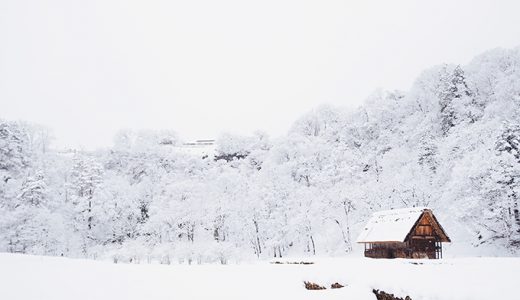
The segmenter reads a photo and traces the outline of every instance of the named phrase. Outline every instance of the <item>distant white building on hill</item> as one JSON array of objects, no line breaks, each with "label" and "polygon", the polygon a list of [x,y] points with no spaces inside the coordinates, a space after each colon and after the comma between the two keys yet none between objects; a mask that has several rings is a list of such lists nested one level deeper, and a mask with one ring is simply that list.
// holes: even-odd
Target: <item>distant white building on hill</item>
[{"label": "distant white building on hill", "polygon": [[216,144],[214,139],[201,139],[190,142],[186,142],[176,147],[176,151],[177,150],[182,153],[188,154],[201,157],[214,157],[216,152]]}]

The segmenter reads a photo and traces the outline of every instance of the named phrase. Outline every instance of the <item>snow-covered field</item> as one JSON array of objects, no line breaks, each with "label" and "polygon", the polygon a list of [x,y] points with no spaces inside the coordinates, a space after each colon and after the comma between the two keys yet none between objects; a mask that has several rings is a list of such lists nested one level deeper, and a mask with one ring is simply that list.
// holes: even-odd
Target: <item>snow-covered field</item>
[{"label": "snow-covered field", "polygon": [[[179,299],[267,300],[276,299],[375,299],[371,288],[381,289],[403,297],[409,295],[413,300],[430,299],[515,299],[520,271],[520,258],[456,258],[440,260],[376,260],[361,258],[338,258],[316,259],[314,265],[281,265],[264,262],[235,265],[157,265],[113,264],[109,262],[9,254],[0,254],[0,298],[12,300],[47,299],[51,300],[116,299]],[[312,291],[304,289],[303,281],[310,281],[327,286],[328,290]],[[329,285],[335,282],[343,284],[346,288],[331,290]]]}]

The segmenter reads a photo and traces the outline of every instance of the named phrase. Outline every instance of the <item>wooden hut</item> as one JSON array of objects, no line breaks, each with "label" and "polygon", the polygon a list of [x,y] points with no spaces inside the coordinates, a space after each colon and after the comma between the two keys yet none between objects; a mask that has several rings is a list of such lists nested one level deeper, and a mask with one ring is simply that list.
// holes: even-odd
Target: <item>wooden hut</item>
[{"label": "wooden hut", "polygon": [[374,258],[424,258],[437,259],[442,258],[442,242],[452,242],[430,209],[426,208],[405,208],[374,213],[371,219],[370,219],[358,238],[356,243],[361,243],[365,245],[364,256]]}]

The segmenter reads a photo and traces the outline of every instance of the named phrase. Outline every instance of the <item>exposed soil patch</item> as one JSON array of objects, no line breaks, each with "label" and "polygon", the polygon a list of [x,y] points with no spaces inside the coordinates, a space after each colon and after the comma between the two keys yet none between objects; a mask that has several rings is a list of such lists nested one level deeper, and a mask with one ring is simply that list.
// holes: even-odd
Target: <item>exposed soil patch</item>
[{"label": "exposed soil patch", "polygon": [[321,286],[318,284],[306,281],[304,281],[305,288],[308,290],[322,290],[327,289],[323,286]]},{"label": "exposed soil patch", "polygon": [[313,262],[308,262],[304,261],[296,262],[287,262],[277,261],[273,261],[275,262],[271,262],[271,264],[292,264],[307,265],[311,265],[315,263]]},{"label": "exposed soil patch", "polygon": [[407,296],[404,298],[399,297],[395,296],[392,294],[386,293],[386,292],[375,289],[373,289],[373,292],[376,296],[377,300],[413,300],[408,296]]},{"label": "exposed soil patch", "polygon": [[333,283],[331,286],[331,289],[335,289],[342,288],[345,286],[341,284],[336,282],[337,283]]}]

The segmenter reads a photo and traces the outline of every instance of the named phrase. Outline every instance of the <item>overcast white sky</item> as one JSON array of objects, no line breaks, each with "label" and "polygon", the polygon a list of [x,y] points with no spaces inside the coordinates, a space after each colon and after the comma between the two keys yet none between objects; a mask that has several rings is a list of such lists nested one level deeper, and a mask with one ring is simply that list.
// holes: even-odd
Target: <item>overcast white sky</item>
[{"label": "overcast white sky", "polygon": [[423,69],[442,62],[466,63],[475,55],[494,47],[512,47],[520,45],[520,1],[437,1],[385,1],[221,0],[160,1],[0,0],[0,118],[25,120],[48,126],[54,131],[56,146],[92,148],[111,145],[114,133],[121,128],[139,128],[174,129],[185,139],[212,138],[224,131],[246,134],[261,129],[274,136],[284,134],[295,120],[309,110],[324,103],[346,106],[357,106],[377,88],[408,89],[414,79]]}]

